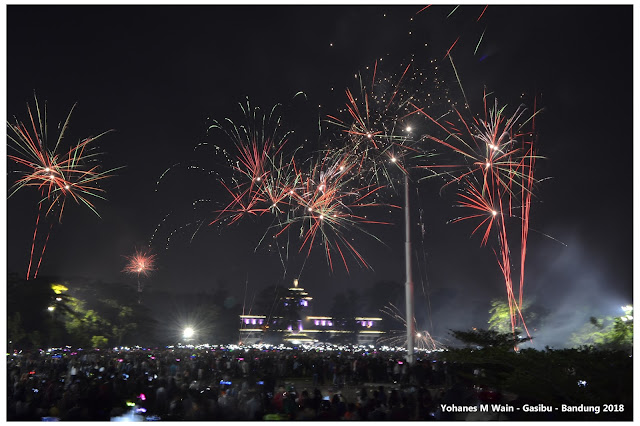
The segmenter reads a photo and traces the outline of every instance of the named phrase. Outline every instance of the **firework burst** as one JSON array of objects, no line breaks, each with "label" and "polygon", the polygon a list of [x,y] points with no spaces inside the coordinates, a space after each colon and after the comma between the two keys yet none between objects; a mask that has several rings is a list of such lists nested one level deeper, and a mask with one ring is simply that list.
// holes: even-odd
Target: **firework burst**
[{"label": "firework burst", "polygon": [[339,110],[337,115],[328,115],[327,124],[340,132],[335,139],[337,146],[328,148],[336,155],[357,166],[356,172],[371,183],[379,185],[393,185],[397,180],[397,174],[393,170],[400,170],[402,174],[407,174],[412,160],[425,154],[419,149],[418,140],[412,127],[413,116],[416,112],[413,103],[418,101],[429,111],[439,105],[447,103],[447,90],[441,78],[436,59],[429,62],[429,68],[419,69],[412,60],[396,75],[386,75],[379,71],[377,61],[370,73],[356,73],[357,86],[352,89],[346,88],[347,101],[344,109]]},{"label": "firework burst", "polygon": [[156,255],[152,254],[148,251],[135,250],[135,254],[129,256],[125,256],[128,260],[127,264],[122,271],[139,277],[141,275],[147,277],[151,272],[155,271],[155,259]]},{"label": "firework burst", "polygon": [[141,298],[144,287],[144,283],[141,279],[141,277],[148,277],[156,268],[155,262],[156,260],[156,255],[152,254],[150,250],[140,250],[136,249],[134,254],[129,256],[123,256],[127,259],[127,263],[125,267],[122,271],[131,275],[136,275],[137,280],[138,303],[141,304]]},{"label": "firework burst", "polygon": [[[377,343],[383,345],[397,347],[406,347],[407,343],[407,322],[405,317],[399,309],[394,304],[390,303],[380,310],[380,311],[391,319],[401,324],[403,328],[402,330],[390,330],[387,335],[378,339]],[[415,330],[414,339],[414,344],[417,349],[421,351],[435,351],[445,349],[444,345],[434,339],[428,331],[424,330],[419,330],[415,316],[413,318],[413,330]]]},{"label": "firework burst", "polygon": [[[16,119],[14,124],[7,122],[9,147],[14,152],[7,157],[19,168],[13,172],[20,174],[9,190],[9,197],[26,187],[35,188],[39,195],[38,211],[27,273],[27,280],[31,273],[34,252],[37,244],[38,228],[42,217],[49,217],[54,211],[61,223],[67,197],[79,204],[83,204],[99,216],[95,206],[92,201],[97,198],[104,199],[104,190],[98,186],[100,181],[111,176],[118,168],[103,171],[98,161],[100,153],[90,144],[110,131],[105,132],[94,137],[89,137],[81,140],[65,152],[60,152],[60,145],[67,129],[75,104],[71,109],[55,140],[54,147],[49,146],[46,103],[42,109],[35,97],[35,115],[27,103],[28,125]],[[42,260],[53,224],[51,222],[33,277],[36,277]]]},{"label": "firework burst", "polygon": [[290,214],[280,225],[280,230],[275,236],[280,236],[291,227],[299,223],[301,245],[299,251],[306,250],[308,256],[318,235],[330,268],[333,270],[333,252],[338,254],[347,271],[350,271],[344,254],[349,253],[362,267],[371,267],[350,241],[349,232],[357,230],[375,238],[363,228],[364,224],[390,224],[386,222],[368,219],[364,212],[374,207],[391,206],[373,201],[375,196],[382,187],[373,185],[357,186],[357,174],[351,173],[356,166],[347,162],[345,158],[335,160],[333,156],[327,154],[319,161],[311,164],[309,172],[301,176],[302,185],[290,192],[292,202]]},{"label": "firework burst", "polygon": [[[521,106],[510,116],[505,114],[506,107],[499,107],[497,100],[489,107],[486,92],[484,96],[484,119],[474,117],[468,121],[456,108],[451,114],[453,118],[435,119],[419,108],[415,108],[446,135],[441,138],[430,135],[426,137],[458,159],[450,162],[418,166],[432,172],[434,176],[444,176],[449,178],[442,189],[453,184],[457,185],[459,201],[458,207],[469,209],[472,213],[456,218],[451,222],[470,221],[479,221],[471,234],[482,230],[481,245],[487,245],[491,240],[496,242],[494,251],[503,276],[510,308],[512,330],[516,329],[518,322],[528,331],[522,315],[522,298],[524,287],[524,271],[532,192],[538,182],[534,177],[534,165],[538,157],[533,146],[536,110],[532,116],[525,118],[525,108]],[[520,286],[518,295],[514,294],[510,242],[511,222],[520,227]],[[490,239],[494,234],[496,239]]]},{"label": "firework burst", "polygon": [[228,118],[222,123],[216,121],[210,126],[209,131],[220,130],[233,143],[235,150],[229,161],[232,171],[237,176],[233,176],[228,183],[223,179],[219,180],[231,197],[231,202],[221,210],[217,211],[217,216],[210,224],[226,220],[230,225],[247,215],[261,215],[267,212],[280,209],[280,205],[287,203],[288,194],[294,187],[299,178],[294,159],[287,161],[283,149],[293,131],[283,131],[280,115],[278,113],[279,105],[274,106],[268,115],[262,113],[261,108],[252,108],[248,102],[240,105],[246,122],[238,125]]},{"label": "firework burst", "polygon": [[273,220],[260,241],[259,245],[268,237],[272,240],[287,240],[284,244],[275,243],[278,248],[287,247],[287,258],[290,241],[297,236],[299,240],[298,253],[305,253],[305,259],[309,257],[314,246],[321,246],[332,271],[334,259],[338,257],[349,272],[347,259],[350,254],[362,267],[370,267],[364,258],[354,246],[348,232],[358,230],[371,235],[362,228],[366,224],[382,224],[386,222],[368,219],[364,213],[367,209],[383,205],[373,200],[382,186],[360,183],[361,176],[355,170],[359,168],[352,155],[344,153],[341,157],[334,152],[321,152],[318,159],[311,157],[299,162],[297,158],[304,151],[298,146],[285,153],[284,147],[292,132],[280,128],[281,121],[274,108],[268,116],[263,116],[258,108],[251,108],[248,104],[242,108],[247,123],[239,126],[229,120],[225,120],[226,126],[216,122],[210,128],[221,130],[234,144],[235,154],[230,163],[236,175],[230,180],[219,179],[230,199],[225,207],[215,212],[216,216],[209,224],[224,223],[231,225],[248,216],[260,217],[267,214]]}]

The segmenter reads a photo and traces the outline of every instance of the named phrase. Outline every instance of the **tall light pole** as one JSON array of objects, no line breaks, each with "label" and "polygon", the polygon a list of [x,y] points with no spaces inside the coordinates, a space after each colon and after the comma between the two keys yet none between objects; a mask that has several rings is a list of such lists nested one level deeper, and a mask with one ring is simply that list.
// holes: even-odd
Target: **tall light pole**
[{"label": "tall light pole", "polygon": [[405,288],[406,314],[407,334],[407,354],[406,361],[411,365],[415,362],[414,351],[414,307],[412,269],[411,255],[412,249],[411,241],[410,210],[410,203],[409,176],[407,171],[404,176],[404,188],[405,204],[404,208],[405,216],[405,271],[406,275]]},{"label": "tall light pole", "polygon": [[[411,232],[410,197],[410,189],[409,168],[407,168],[404,178],[404,193],[405,203],[404,207],[405,219],[405,273],[406,277],[405,286],[406,326],[407,338],[407,355],[406,360],[408,364],[412,365],[415,361],[414,336],[415,336],[414,321],[414,294],[412,272],[412,255]],[[411,127],[407,127],[408,137],[411,137]]]}]

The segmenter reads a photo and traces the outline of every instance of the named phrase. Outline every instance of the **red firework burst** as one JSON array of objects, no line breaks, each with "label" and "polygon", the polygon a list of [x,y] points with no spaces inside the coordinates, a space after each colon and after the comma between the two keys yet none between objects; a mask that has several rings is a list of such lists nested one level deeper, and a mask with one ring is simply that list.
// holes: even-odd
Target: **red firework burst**
[{"label": "red firework burst", "polygon": [[151,253],[147,251],[136,250],[135,254],[130,256],[124,256],[128,259],[128,263],[122,271],[130,274],[140,276],[140,275],[147,276],[156,269],[155,266],[155,261],[156,255]]},{"label": "red firework burst", "polygon": [[[480,220],[471,235],[484,228],[481,245],[487,245],[492,234],[496,236],[497,246],[494,251],[505,282],[513,331],[520,322],[529,335],[521,310],[524,287],[524,271],[532,192],[535,184],[534,169],[536,157],[533,142],[535,113],[528,120],[523,120],[525,110],[521,106],[510,116],[504,115],[505,107],[499,107],[497,101],[489,109],[485,93],[484,100],[484,119],[465,120],[460,112],[454,109],[454,120],[437,121],[416,107],[416,111],[421,113],[445,133],[445,137],[428,136],[427,138],[457,155],[461,159],[458,163],[423,165],[417,167],[434,171],[435,175],[445,175],[453,178],[442,187],[458,183],[460,201],[458,206],[474,210],[472,214],[456,218],[453,222],[468,220]],[[509,229],[507,222],[514,218],[520,226],[520,286],[518,295],[514,294]],[[520,202],[520,218],[515,213],[517,208],[514,204]],[[530,124],[530,130],[523,130]]]},{"label": "red firework burst", "polygon": [[[97,215],[97,211],[91,200],[93,197],[103,199],[104,190],[97,185],[99,181],[111,176],[116,169],[102,170],[97,161],[100,154],[88,145],[108,132],[96,136],[83,139],[65,153],[60,154],[58,150],[66,130],[75,105],[71,108],[52,149],[48,145],[47,117],[46,106],[41,110],[36,97],[35,102],[35,114],[32,113],[31,107],[27,105],[29,120],[28,126],[18,120],[13,124],[7,123],[8,129],[9,148],[15,152],[6,156],[20,168],[14,172],[21,174],[10,189],[9,197],[25,187],[36,188],[39,194],[38,211],[27,272],[27,280],[30,277],[41,217],[47,216],[57,209],[58,222],[61,222],[67,197],[85,205]],[[36,278],[43,257],[53,224],[51,222],[33,277]]]}]

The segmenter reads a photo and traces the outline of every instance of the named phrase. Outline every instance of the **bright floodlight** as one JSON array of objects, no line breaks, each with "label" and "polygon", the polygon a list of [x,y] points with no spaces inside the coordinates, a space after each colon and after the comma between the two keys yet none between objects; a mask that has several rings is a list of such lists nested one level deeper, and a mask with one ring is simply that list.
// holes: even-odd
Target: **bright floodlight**
[{"label": "bright floodlight", "polygon": [[193,337],[194,333],[195,333],[193,329],[194,328],[188,327],[184,329],[183,336],[188,339],[189,338]]}]

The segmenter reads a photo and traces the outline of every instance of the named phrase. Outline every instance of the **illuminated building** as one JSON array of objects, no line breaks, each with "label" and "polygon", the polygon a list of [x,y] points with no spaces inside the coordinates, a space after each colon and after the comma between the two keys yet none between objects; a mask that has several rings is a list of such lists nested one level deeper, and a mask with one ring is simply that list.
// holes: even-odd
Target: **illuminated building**
[{"label": "illuminated building", "polygon": [[313,298],[300,286],[297,278],[293,284],[277,301],[278,307],[271,316],[262,314],[250,315],[240,315],[240,342],[246,344],[261,343],[286,343],[295,344],[340,341],[345,343],[362,344],[374,344],[384,333],[381,329],[382,317],[366,317],[336,318],[329,316],[308,315]]}]

